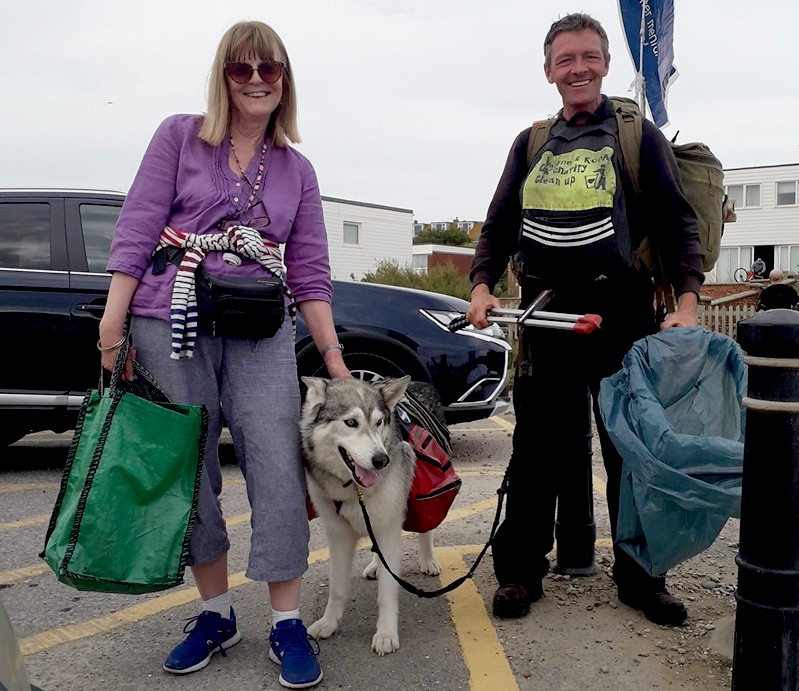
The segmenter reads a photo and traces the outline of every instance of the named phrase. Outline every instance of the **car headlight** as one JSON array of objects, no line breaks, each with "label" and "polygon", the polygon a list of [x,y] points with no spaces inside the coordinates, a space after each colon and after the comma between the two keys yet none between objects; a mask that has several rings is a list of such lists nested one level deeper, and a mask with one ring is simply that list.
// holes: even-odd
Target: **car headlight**
[{"label": "car headlight", "polygon": [[[446,327],[455,319],[462,318],[465,314],[455,311],[435,310],[425,309],[424,311],[439,323]],[[490,324],[487,328],[479,330],[468,324],[464,330],[482,333],[486,335],[501,339],[505,338],[503,331],[497,324]]]}]

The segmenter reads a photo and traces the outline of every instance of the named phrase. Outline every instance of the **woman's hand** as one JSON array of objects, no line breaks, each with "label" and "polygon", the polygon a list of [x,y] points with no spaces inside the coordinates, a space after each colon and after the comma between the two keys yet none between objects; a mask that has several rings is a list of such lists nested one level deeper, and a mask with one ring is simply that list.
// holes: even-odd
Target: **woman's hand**
[{"label": "woman's hand", "polygon": [[[107,348],[111,348],[110,350],[101,350],[101,363],[103,368],[109,371],[114,371],[121,346],[114,348],[111,347],[120,342],[122,336],[120,332],[120,337],[116,339],[112,337],[102,337],[98,343],[98,347],[102,349]],[[133,361],[136,356],[136,349],[132,346],[130,346],[126,360],[121,376],[121,381],[132,381],[135,377],[133,366]]]},{"label": "woman's hand", "polygon": [[342,350],[338,347],[338,334],[335,329],[330,303],[319,300],[309,300],[298,303],[300,311],[314,341],[321,354],[328,372],[332,378],[350,377],[351,375],[343,360]]},{"label": "woman's hand", "polygon": [[[99,326],[99,337],[98,346],[101,350],[101,362],[104,369],[113,371],[121,345],[125,324],[127,320],[129,306],[139,282],[137,278],[121,272],[115,272],[112,277],[104,313]],[[122,381],[130,381],[134,380],[133,361],[136,356],[136,350],[131,346],[122,374]],[[107,348],[111,350],[102,350]]]},{"label": "woman's hand", "polygon": [[344,378],[352,376],[345,364],[343,360],[342,351],[337,349],[326,352],[324,356],[325,365],[331,378]]}]

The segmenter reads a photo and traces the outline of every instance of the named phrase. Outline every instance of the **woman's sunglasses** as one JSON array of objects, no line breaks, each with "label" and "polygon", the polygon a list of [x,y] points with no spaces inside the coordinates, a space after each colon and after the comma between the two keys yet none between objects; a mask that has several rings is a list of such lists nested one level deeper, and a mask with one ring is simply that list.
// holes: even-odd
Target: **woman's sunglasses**
[{"label": "woman's sunglasses", "polygon": [[272,84],[279,80],[283,72],[284,64],[280,62],[270,61],[260,63],[255,69],[250,63],[242,62],[228,62],[224,64],[225,73],[235,82],[239,84],[244,84],[250,81],[256,69],[260,77],[264,82]]}]

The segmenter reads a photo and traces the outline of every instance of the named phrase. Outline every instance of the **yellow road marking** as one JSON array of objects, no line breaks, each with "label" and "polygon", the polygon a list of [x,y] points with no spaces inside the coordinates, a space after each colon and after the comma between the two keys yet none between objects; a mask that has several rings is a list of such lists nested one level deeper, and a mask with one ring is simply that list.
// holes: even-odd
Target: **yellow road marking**
[{"label": "yellow road marking", "polygon": [[463,470],[465,471],[458,470],[458,475],[462,478],[466,477],[483,476],[504,476],[504,470],[480,469],[475,469],[473,470]]},{"label": "yellow road marking", "polygon": [[[483,600],[478,591],[473,580],[467,579],[461,586],[446,595],[450,605],[452,618],[462,650],[465,663],[470,675],[470,690],[475,691],[513,691],[519,689],[504,650],[486,610]],[[464,557],[480,551],[481,546],[463,546],[459,547],[436,548],[436,556],[442,568],[441,579],[442,583],[448,583],[461,576],[462,572],[466,567]]]},{"label": "yellow road marking", "polygon": [[40,575],[50,570],[48,564],[43,563],[2,572],[0,572],[0,585],[12,583],[36,576]]},{"label": "yellow road marking", "polygon": [[493,416],[488,419],[493,422],[500,427],[506,430],[511,431],[515,428],[515,425],[500,417],[496,416]]},{"label": "yellow road marking", "polygon": [[3,532],[30,526],[49,522],[51,514],[40,514],[42,515],[33,516],[28,518],[20,519],[7,523],[0,524],[0,532]]},{"label": "yellow road marking", "polygon": [[456,520],[496,507],[497,503],[497,499],[493,498],[491,499],[480,502],[461,508],[451,508],[448,513],[444,523]]},{"label": "yellow road marking", "polygon": [[250,512],[233,516],[226,520],[226,525],[231,526],[238,525],[249,521],[251,516]]},{"label": "yellow road marking", "polygon": [[0,486],[0,494],[5,493],[18,492],[36,490],[56,490],[60,487],[59,483],[25,483],[21,484],[12,484]]}]

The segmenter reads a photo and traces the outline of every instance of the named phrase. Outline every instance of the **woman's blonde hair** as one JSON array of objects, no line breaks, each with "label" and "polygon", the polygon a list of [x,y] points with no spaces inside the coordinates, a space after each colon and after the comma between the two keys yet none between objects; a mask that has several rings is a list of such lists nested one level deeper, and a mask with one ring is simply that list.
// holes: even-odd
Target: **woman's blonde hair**
[{"label": "woman's blonde hair", "polygon": [[275,31],[263,22],[255,21],[246,21],[235,24],[225,33],[220,42],[211,68],[208,91],[208,109],[199,132],[199,138],[213,146],[220,145],[229,131],[231,105],[224,70],[225,63],[245,59],[274,60],[283,63],[282,85],[283,91],[281,101],[270,117],[266,132],[276,146],[287,146],[289,142],[297,144],[300,140],[297,124],[297,112],[296,93],[290,61],[283,43]]}]

